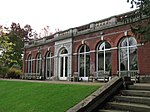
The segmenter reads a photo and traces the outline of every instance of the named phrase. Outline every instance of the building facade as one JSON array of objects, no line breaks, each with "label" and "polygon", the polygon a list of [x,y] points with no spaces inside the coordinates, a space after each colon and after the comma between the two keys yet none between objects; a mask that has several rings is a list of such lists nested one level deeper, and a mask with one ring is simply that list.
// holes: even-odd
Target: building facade
[{"label": "building facade", "polygon": [[[129,12],[115,16],[98,21],[94,22],[81,26],[58,32],[52,35],[45,37],[41,39],[31,41],[26,43],[24,47],[24,56],[23,65],[24,77],[30,79],[36,79],[59,80],[70,80],[71,77],[76,76],[81,80],[87,80],[91,77],[95,78],[99,78],[105,75],[111,77],[116,75],[123,76],[127,75],[134,76],[138,74],[141,76],[150,76],[150,42],[144,43],[137,39],[131,30],[131,25],[139,23],[139,17],[135,17],[131,19],[130,15],[135,12]],[[147,20],[143,19],[143,22]]]}]

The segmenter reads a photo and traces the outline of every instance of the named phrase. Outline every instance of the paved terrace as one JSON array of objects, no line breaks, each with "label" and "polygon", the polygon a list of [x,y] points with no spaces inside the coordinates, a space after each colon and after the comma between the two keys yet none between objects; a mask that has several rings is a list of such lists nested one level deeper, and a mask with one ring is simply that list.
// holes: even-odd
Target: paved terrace
[{"label": "paved terrace", "polygon": [[[64,81],[57,81],[43,80],[29,80],[15,79],[6,79],[0,78],[0,80],[13,81],[27,82],[33,82],[44,83],[57,84],[73,84],[86,85],[103,85],[107,83],[101,82],[78,82]],[[141,85],[146,86],[150,86],[150,83],[136,83],[133,85]]]},{"label": "paved terrace", "polygon": [[10,81],[14,81],[27,82],[33,82],[44,83],[57,84],[73,84],[86,85],[103,85],[107,83],[97,82],[78,82],[64,81],[57,81],[43,80],[29,80],[15,79],[6,79],[0,78],[0,80]]}]

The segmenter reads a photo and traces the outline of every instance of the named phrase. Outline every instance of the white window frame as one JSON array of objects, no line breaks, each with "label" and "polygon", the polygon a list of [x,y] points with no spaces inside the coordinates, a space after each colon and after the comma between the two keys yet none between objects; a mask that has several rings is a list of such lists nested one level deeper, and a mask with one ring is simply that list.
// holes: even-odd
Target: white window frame
[{"label": "white window frame", "polygon": [[[46,63],[45,71],[46,79],[50,79],[52,76],[51,77],[52,67],[52,63],[51,58],[52,60],[51,53],[50,51],[46,53],[46,58],[44,59],[46,59],[45,63]],[[50,60],[49,65],[50,63],[50,70],[49,68],[50,74],[50,75],[51,76],[47,77],[47,73],[48,67],[47,69],[48,65],[47,66],[48,62],[47,64],[48,60]],[[47,55],[50,53],[50,56]]]},{"label": "white window frame", "polygon": [[[118,59],[119,63],[118,62],[119,66],[118,68],[119,68],[119,76],[121,73],[120,72],[131,72],[130,67],[130,50],[129,52],[130,48],[136,48],[136,50],[138,46],[137,43],[136,39],[133,37],[126,37],[122,39],[119,44],[118,49],[118,57],[119,61]],[[127,49],[127,60],[128,58],[127,62],[128,66],[127,64],[127,70],[122,71],[121,68],[120,63],[121,65],[121,59],[120,55],[122,55],[120,53],[121,49]],[[133,38],[135,43],[137,44],[135,45],[129,45],[129,38]],[[127,46],[125,46],[121,47],[121,43],[122,43],[124,39],[127,39]],[[137,70],[138,72],[139,67]],[[138,56],[138,51],[137,54]],[[136,71],[136,70],[135,69],[135,71]]]},{"label": "white window frame", "polygon": [[[32,75],[32,71],[33,73],[32,68],[32,62],[33,60],[31,55],[28,56],[28,62],[27,60],[28,64],[28,72],[27,70],[28,74]],[[31,67],[30,69],[30,65],[31,63]],[[30,71],[31,69],[31,73]]]},{"label": "white window frame", "polygon": [[[85,77],[85,81],[86,80],[88,80],[86,78],[88,78],[88,76],[86,76],[86,58],[87,56],[85,55],[90,54],[90,51],[86,52],[86,47],[89,47],[85,44],[81,46],[78,52],[78,67],[79,77],[84,78],[83,79],[83,81]],[[83,77],[80,76],[80,54],[83,54],[84,56],[84,73]],[[80,52],[82,47],[84,47],[84,52],[80,53],[82,52]]]},{"label": "white window frame", "polygon": [[[104,40],[101,44],[100,42],[98,46],[97,45],[96,54],[96,71],[98,72],[99,71],[98,68],[99,67],[98,62],[98,58],[99,52],[103,52],[104,54],[104,61],[103,59],[104,66],[103,64],[104,69],[105,70],[103,70],[105,74],[106,70],[106,65],[105,67],[106,61],[106,51],[111,51],[111,45],[108,43],[110,46],[110,48],[105,48],[106,46],[106,42]],[[102,46],[103,46],[104,46],[104,50],[98,48]],[[101,71],[101,70],[100,69],[100,71]]]},{"label": "white window frame", "polygon": [[[59,80],[67,80],[67,77],[70,76],[68,75],[68,72],[69,71],[67,67],[67,77],[65,76],[65,73],[66,71],[65,72],[66,68],[65,68],[66,66],[65,66],[65,59],[66,59],[66,57],[69,59],[69,54],[68,54],[68,50],[65,47],[60,50],[60,52],[59,52]],[[63,58],[63,61],[64,63],[63,63],[63,77],[61,77],[61,58]],[[65,49],[67,51],[67,53],[64,53],[62,54],[62,51]],[[66,65],[69,66],[69,65]],[[68,63],[67,63],[68,64]]]},{"label": "white window frame", "polygon": [[[39,76],[42,75],[40,74],[40,71],[42,69],[42,56],[41,53],[38,53],[36,57],[36,75],[39,75]],[[38,70],[38,62],[39,62],[39,70]],[[40,56],[39,55],[40,55]],[[39,71],[39,72],[38,71]]]}]

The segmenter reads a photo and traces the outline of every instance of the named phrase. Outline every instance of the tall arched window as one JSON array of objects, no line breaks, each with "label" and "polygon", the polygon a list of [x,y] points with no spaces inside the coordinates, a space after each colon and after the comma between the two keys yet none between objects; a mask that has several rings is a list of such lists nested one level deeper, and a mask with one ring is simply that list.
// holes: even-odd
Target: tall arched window
[{"label": "tall arched window", "polygon": [[46,79],[50,79],[52,75],[52,71],[51,62],[51,52],[47,52],[45,59],[46,59],[45,66],[45,77]]},{"label": "tall arched window", "polygon": [[111,45],[107,42],[104,41],[98,45],[96,51],[96,68],[97,72],[101,71],[104,72],[112,70],[111,69],[111,49],[110,51]]},{"label": "tall arched window", "polygon": [[78,65],[79,77],[89,77],[90,75],[90,55],[89,51],[90,51],[89,47],[86,45],[82,45],[79,50],[78,61]]},{"label": "tall arched window", "polygon": [[118,58],[119,56],[119,71],[127,71],[138,70],[137,51],[137,43],[134,37],[127,37],[123,39],[122,39],[119,44],[119,51],[118,56],[119,54]]},{"label": "tall arched window", "polygon": [[28,65],[28,69],[27,72],[30,76],[32,73],[32,58],[30,54],[28,57],[27,63],[28,61],[27,65],[28,63],[27,67]]},{"label": "tall arched window", "polygon": [[37,78],[39,78],[37,77],[42,75],[42,57],[40,53],[38,53],[36,57],[36,74]]}]

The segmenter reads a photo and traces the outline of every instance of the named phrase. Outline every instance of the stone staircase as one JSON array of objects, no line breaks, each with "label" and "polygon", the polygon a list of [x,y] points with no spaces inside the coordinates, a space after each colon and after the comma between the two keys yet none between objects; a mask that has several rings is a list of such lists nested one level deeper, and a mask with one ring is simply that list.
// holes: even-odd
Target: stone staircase
[{"label": "stone staircase", "polygon": [[140,84],[129,85],[127,88],[127,89],[122,90],[109,101],[104,105],[102,109],[98,109],[98,112],[150,112],[150,83],[148,84],[142,84],[138,83]]}]

